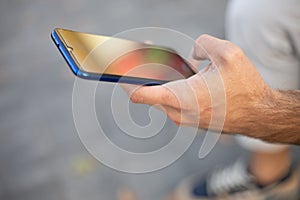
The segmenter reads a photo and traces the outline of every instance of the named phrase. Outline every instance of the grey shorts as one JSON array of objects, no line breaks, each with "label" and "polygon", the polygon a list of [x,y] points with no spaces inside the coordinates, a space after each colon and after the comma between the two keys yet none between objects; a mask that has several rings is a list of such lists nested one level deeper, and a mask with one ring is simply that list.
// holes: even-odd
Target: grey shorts
[{"label": "grey shorts", "polygon": [[[252,62],[255,65],[265,81],[273,88],[280,89],[300,89],[300,0],[230,0],[226,18],[226,33],[228,39],[241,47]],[[243,137],[238,139],[250,149],[259,149],[260,146],[264,150],[275,150],[283,147],[280,145],[270,145],[258,140],[250,140]]]}]

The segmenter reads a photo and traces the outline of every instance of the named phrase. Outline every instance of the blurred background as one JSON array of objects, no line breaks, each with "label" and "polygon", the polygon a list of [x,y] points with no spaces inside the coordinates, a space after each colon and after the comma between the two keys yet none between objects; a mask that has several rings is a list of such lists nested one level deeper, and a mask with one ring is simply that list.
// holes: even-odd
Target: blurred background
[{"label": "blurred background", "polygon": [[[224,39],[224,17],[227,0],[188,0],[184,1],[176,0],[134,0],[130,1],[124,0],[111,1],[97,0],[54,0],[48,1],[26,0],[22,1],[12,0],[0,0],[0,199],[11,200],[31,200],[44,199],[77,200],[116,199],[120,190],[126,188],[135,192],[139,198],[145,200],[162,199],[174,189],[180,180],[193,173],[204,173],[213,166],[224,165],[239,156],[245,156],[249,155],[237,145],[231,142],[219,143],[205,159],[198,159],[198,152],[204,135],[198,135],[188,151],[178,160],[170,166],[159,171],[146,174],[128,174],[116,171],[105,166],[96,160],[86,151],[77,134],[73,120],[72,111],[72,92],[74,77],[50,38],[50,33],[54,28],[59,27],[107,35],[113,35],[122,31],[134,28],[148,26],[156,26],[174,29],[190,36],[195,39],[201,34],[207,33]],[[101,94],[105,96],[112,84],[107,84]],[[113,134],[119,130],[113,127],[107,127]],[[298,147],[293,147],[294,156],[300,152]],[[169,136],[159,141],[168,142]],[[99,106],[105,106],[105,102],[99,102]]]}]

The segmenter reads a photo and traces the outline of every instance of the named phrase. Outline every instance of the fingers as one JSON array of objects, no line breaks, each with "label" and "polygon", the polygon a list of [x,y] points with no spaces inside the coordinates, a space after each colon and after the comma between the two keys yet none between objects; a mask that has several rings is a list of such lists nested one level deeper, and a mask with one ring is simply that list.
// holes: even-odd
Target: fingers
[{"label": "fingers", "polygon": [[196,117],[195,116],[191,116],[190,113],[184,110],[179,108],[175,108],[170,106],[164,105],[165,106],[159,105],[154,105],[154,107],[164,112],[175,124],[179,126],[182,125],[197,125],[198,121],[197,118],[198,120],[200,116]]},{"label": "fingers", "polygon": [[181,124],[183,120],[183,116],[180,110],[166,105],[162,106],[163,105],[155,105],[155,107],[164,112],[176,125],[180,125]]},{"label": "fingers", "polygon": [[193,58],[199,60],[207,60],[205,59],[211,60],[212,57],[218,57],[224,54],[233,44],[228,41],[219,39],[215,37],[209,35],[205,35],[205,34],[198,37],[195,42],[193,54]]},{"label": "fingers", "polygon": [[136,103],[154,105],[170,106],[170,107],[183,109],[185,110],[192,106],[190,104],[196,104],[196,96],[195,92],[190,84],[187,80],[180,80],[176,81],[170,82],[160,86],[140,86],[129,92],[129,95],[132,102]]},{"label": "fingers", "polygon": [[163,97],[169,92],[165,87],[161,86],[139,86],[129,91],[130,100],[135,103],[147,104],[151,105],[160,104],[164,104]]},{"label": "fingers", "polygon": [[232,43],[228,41],[219,39],[208,35],[201,35],[195,42],[194,48],[193,51],[193,58],[197,60],[209,60],[220,65],[234,66],[234,62],[235,63],[242,59],[241,58],[245,57],[243,52],[241,48]]},{"label": "fingers", "polygon": [[193,58],[197,60],[204,60],[208,59],[209,60],[211,59],[210,55],[214,53],[222,40],[216,38],[208,35],[202,35],[196,39],[193,51]]},{"label": "fingers", "polygon": [[198,68],[200,64],[200,60],[199,59],[195,59],[193,55],[194,53],[194,47],[190,52],[187,60],[190,67],[192,67],[195,72],[198,72],[199,70]]},{"label": "fingers", "polygon": [[134,91],[130,97],[132,102],[137,103],[142,103],[152,105],[166,114],[175,124],[180,125],[182,122],[182,118],[183,116],[180,109],[179,109],[166,105],[169,102],[162,102],[162,94],[160,94],[160,90],[162,89],[158,88],[152,89],[152,87],[142,87],[135,91]]}]

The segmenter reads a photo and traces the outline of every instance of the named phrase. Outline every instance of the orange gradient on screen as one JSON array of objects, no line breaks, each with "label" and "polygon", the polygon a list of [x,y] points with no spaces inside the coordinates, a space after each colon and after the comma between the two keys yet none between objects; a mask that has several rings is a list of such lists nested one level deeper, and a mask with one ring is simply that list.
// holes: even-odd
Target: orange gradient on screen
[{"label": "orange gradient on screen", "polygon": [[131,51],[121,56],[114,61],[108,66],[104,72],[106,74],[114,74],[124,76],[142,77],[143,78],[170,80],[175,80],[190,77],[193,73],[191,70],[187,68],[186,64],[181,57],[173,52],[158,48],[151,47],[147,47]]}]

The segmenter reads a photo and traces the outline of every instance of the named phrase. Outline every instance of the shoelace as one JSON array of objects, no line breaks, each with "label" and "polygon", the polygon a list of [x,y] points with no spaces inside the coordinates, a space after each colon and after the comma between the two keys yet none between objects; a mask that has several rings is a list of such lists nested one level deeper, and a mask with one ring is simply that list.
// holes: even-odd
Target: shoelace
[{"label": "shoelace", "polygon": [[229,192],[229,191],[241,189],[246,187],[250,187],[251,181],[251,177],[242,163],[242,162],[238,161],[233,165],[223,169],[217,171],[213,174],[212,174],[208,183],[209,183],[208,188],[209,193],[216,194],[225,194]]}]

